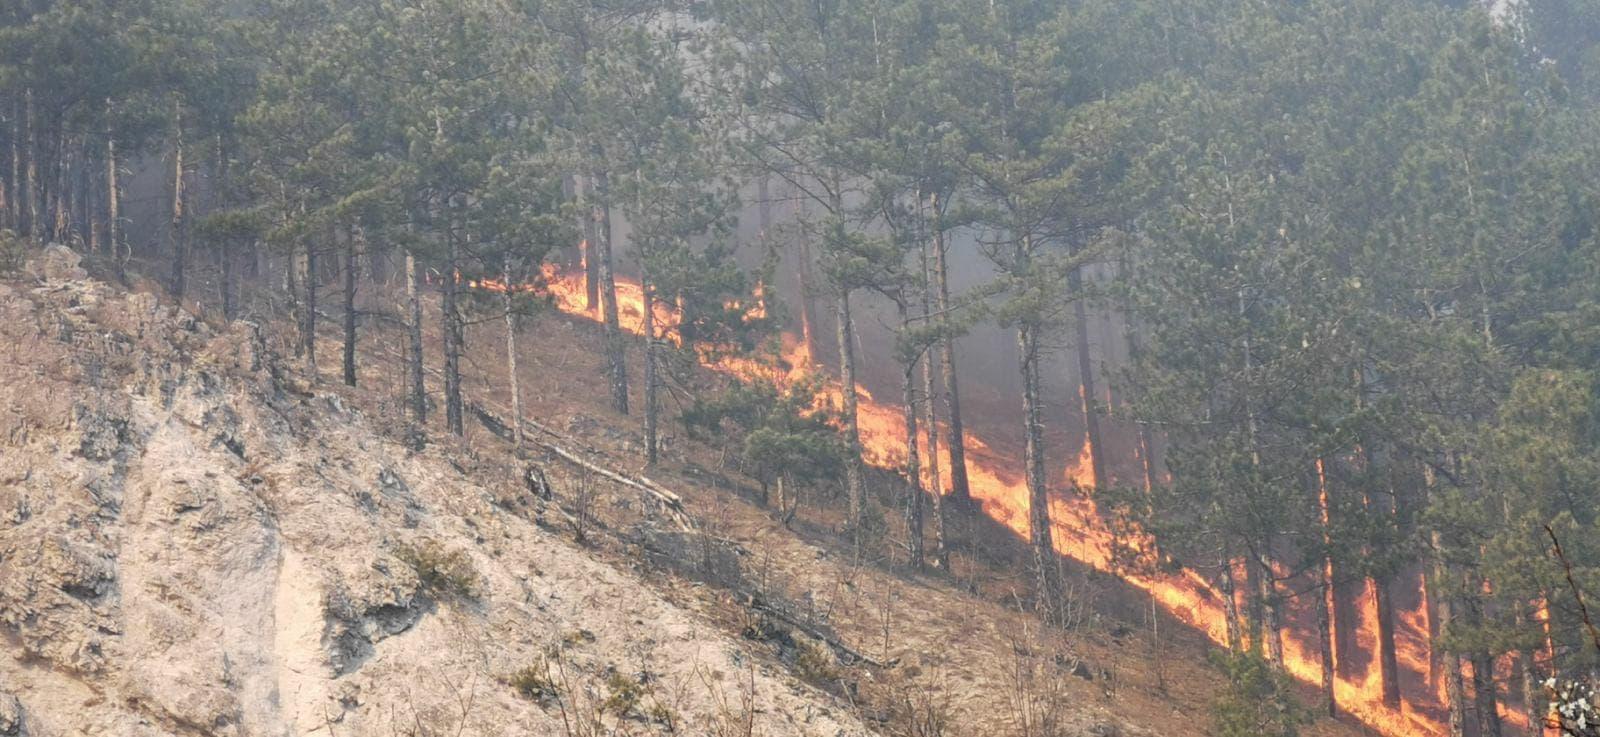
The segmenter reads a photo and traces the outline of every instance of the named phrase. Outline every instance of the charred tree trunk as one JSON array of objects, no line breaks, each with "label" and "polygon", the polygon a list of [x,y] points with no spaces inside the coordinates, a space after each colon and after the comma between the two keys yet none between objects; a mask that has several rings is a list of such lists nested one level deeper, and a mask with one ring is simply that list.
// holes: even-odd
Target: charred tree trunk
[{"label": "charred tree trunk", "polygon": [[407,319],[409,392],[411,420],[414,424],[414,443],[421,438],[422,429],[426,424],[427,408],[423,366],[423,354],[422,311],[416,260],[413,252],[408,249],[405,254],[405,271],[408,321]]},{"label": "charred tree trunk", "polygon": [[837,302],[837,336],[840,359],[840,375],[846,455],[845,461],[848,513],[847,527],[858,555],[862,552],[864,542],[862,526],[866,518],[866,503],[858,422],[858,405],[854,348],[854,332],[849,291],[845,289],[839,296]]},{"label": "charred tree trunk", "polygon": [[619,322],[619,308],[616,295],[608,175],[600,170],[591,176],[595,200],[596,235],[594,252],[602,306],[606,354],[613,409],[622,414],[629,414],[628,383],[625,360],[625,347]]},{"label": "charred tree trunk", "polygon": [[[187,225],[183,128],[182,119],[182,106],[179,102],[174,104],[174,121],[173,136],[174,140],[172,194],[172,217],[171,221],[173,245],[171,271],[171,290],[175,298],[182,300],[186,289]],[[308,299],[307,326],[312,325],[314,310],[314,280],[308,270],[307,279]],[[314,370],[314,358],[308,353],[308,359]],[[312,258],[308,249],[308,258]],[[308,260],[308,269],[312,268]]]},{"label": "charred tree trunk", "polygon": [[[1478,650],[1471,654],[1472,671],[1473,701],[1479,737],[1502,737],[1502,727],[1498,706],[1498,694],[1493,672],[1494,659],[1486,650]],[[1466,612],[1471,626],[1480,626],[1483,618],[1482,602],[1475,597],[1468,597]]]},{"label": "charred tree trunk", "polygon": [[349,386],[357,386],[356,359],[357,337],[357,311],[356,306],[358,262],[364,241],[362,228],[358,225],[353,227],[347,237],[343,273],[343,321],[344,335],[342,375],[344,383]]},{"label": "charred tree trunk", "polygon": [[1096,396],[1092,356],[1090,352],[1089,325],[1086,302],[1083,296],[1082,266],[1071,269],[1068,276],[1069,288],[1073,296],[1075,338],[1077,343],[1076,359],[1080,380],[1080,404],[1085,430],[1085,441],[1089,447],[1089,457],[1092,468],[1092,481],[1096,489],[1106,489],[1107,481],[1103,456],[1103,445],[1098,413],[1093,409]]},{"label": "charred tree trunk", "polygon": [[511,257],[508,253],[502,260],[502,283],[507,287],[503,292],[503,306],[505,314],[506,338],[507,373],[511,398],[513,439],[516,447],[521,448],[524,442],[524,428],[521,392],[517,361],[518,354],[517,339],[517,315],[515,310],[511,263]]},{"label": "charred tree trunk", "polygon": [[460,358],[464,336],[458,305],[458,242],[452,223],[451,230],[447,235],[447,259],[442,279],[443,294],[441,304],[445,366],[444,374],[446,423],[448,431],[459,436],[464,434],[464,422],[460,367]]},{"label": "charred tree trunk", "polygon": [[949,334],[950,320],[950,305],[947,251],[942,213],[943,204],[935,198],[931,208],[934,217],[933,234],[933,259],[936,287],[936,305],[941,325],[946,328],[939,345],[948,420],[946,446],[950,464],[951,500],[967,502],[971,497],[965,455],[963,422],[957,376],[954,338]]}]

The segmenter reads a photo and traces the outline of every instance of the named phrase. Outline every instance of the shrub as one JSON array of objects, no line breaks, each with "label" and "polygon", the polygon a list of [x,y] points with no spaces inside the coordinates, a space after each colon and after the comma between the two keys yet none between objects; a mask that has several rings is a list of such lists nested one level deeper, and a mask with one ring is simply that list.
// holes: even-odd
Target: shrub
[{"label": "shrub", "polygon": [[466,552],[461,550],[447,550],[433,541],[427,541],[417,546],[403,546],[396,553],[397,557],[414,570],[424,591],[435,597],[464,600],[475,600],[478,596],[479,579]]},{"label": "shrub", "polygon": [[1227,684],[1213,704],[1212,710],[1216,737],[1296,737],[1299,727],[1311,721],[1310,714],[1302,708],[1292,694],[1292,686],[1287,676],[1274,670],[1257,651],[1217,656],[1216,663],[1227,677]]},{"label": "shrub", "polygon": [[522,697],[542,703],[546,703],[560,698],[560,691],[558,685],[550,675],[547,664],[539,666],[528,666],[511,675],[507,683]]}]

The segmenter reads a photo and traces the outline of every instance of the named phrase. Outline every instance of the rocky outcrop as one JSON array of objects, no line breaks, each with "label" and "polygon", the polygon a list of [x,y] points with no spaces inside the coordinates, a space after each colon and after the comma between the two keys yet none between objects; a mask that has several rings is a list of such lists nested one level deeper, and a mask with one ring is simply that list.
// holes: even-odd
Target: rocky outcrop
[{"label": "rocky outcrop", "polygon": [[[74,253],[54,247],[35,259],[26,282],[0,282],[0,642],[0,735],[159,735],[566,734],[562,710],[508,685],[541,674],[571,719],[627,720],[630,733],[716,733],[719,720],[749,717],[763,735],[855,735],[867,732],[847,711],[754,658],[741,643],[660,597],[630,573],[615,569],[534,523],[546,501],[533,496],[502,504],[522,486],[521,471],[468,475],[438,447],[417,454],[377,429],[349,398],[317,386],[278,362],[260,330],[244,322],[218,329],[147,294],[126,294],[83,277]],[[633,708],[602,707],[621,673],[645,694]]]}]

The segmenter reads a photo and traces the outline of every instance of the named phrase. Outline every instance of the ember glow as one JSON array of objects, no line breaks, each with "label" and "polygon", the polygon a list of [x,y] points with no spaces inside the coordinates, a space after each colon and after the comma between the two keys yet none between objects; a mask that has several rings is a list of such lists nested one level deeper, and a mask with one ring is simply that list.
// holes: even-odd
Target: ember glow
[{"label": "ember glow", "polygon": [[[1068,464],[1050,501],[1055,547],[1061,554],[1100,571],[1112,573],[1155,599],[1171,615],[1225,647],[1227,627],[1220,591],[1199,573],[1188,569],[1159,577],[1124,570],[1114,565],[1114,543],[1142,548],[1141,541],[1116,538],[1090,495],[1094,485],[1090,443],[1086,435],[1073,462]],[[1369,656],[1361,674],[1336,676],[1334,691],[1340,710],[1387,737],[1426,737],[1444,734],[1442,698],[1425,686],[1410,688],[1398,709],[1384,705],[1377,653],[1377,618],[1374,592],[1369,582],[1361,597],[1359,622],[1334,622],[1336,627],[1356,626],[1355,642]],[[984,513],[1026,539],[1028,532],[1028,493],[1019,460],[999,451],[968,432],[966,443],[970,491]],[[882,468],[900,469],[907,454],[902,409],[876,400],[858,385],[858,424],[865,461]],[[1317,632],[1298,623],[1313,622],[1310,596],[1298,596],[1285,602],[1283,653],[1285,669],[1296,679],[1312,685],[1320,683],[1321,669]],[[706,358],[708,368],[739,378],[770,380],[782,385],[818,371],[802,337],[782,335],[782,365],[776,366],[751,358],[720,355]],[[1396,611],[1396,652],[1401,668],[1415,678],[1426,679],[1430,672],[1429,630],[1424,596],[1411,608]],[[566,273],[553,266],[545,267],[544,285],[562,312],[596,321],[601,311],[587,308],[582,272]],[[618,277],[616,283],[621,328],[642,335],[643,295],[639,283]],[[657,333],[676,343],[677,314],[671,305],[655,300]],[[840,390],[835,382],[825,388],[819,400],[839,404]],[[940,478],[949,479],[948,457],[940,453]],[[477,286],[504,291],[506,285],[480,281]]]}]

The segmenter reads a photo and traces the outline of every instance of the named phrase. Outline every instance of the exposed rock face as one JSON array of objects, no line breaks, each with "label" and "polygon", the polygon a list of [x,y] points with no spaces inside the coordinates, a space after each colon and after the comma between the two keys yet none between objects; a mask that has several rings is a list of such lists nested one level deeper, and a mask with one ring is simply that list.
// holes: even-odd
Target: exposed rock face
[{"label": "exposed rock face", "polygon": [[[628,719],[630,734],[663,732],[669,714],[678,734],[715,734],[719,721],[751,712],[757,735],[858,735],[867,730],[827,699],[755,661],[739,643],[652,592],[643,583],[532,524],[529,510],[495,503],[509,492],[459,470],[432,450],[418,455],[372,429],[359,410],[286,370],[245,322],[221,332],[146,295],[125,295],[83,278],[74,253],[54,247],[36,260],[30,284],[0,283],[0,643],[0,735],[191,735],[565,734],[560,712],[507,686],[514,675],[560,652],[554,687],[577,718],[593,718],[607,695],[607,674],[633,674],[653,692],[633,713],[598,716],[608,724]],[[400,553],[427,543],[470,573],[470,593],[441,589],[427,563]]]}]

